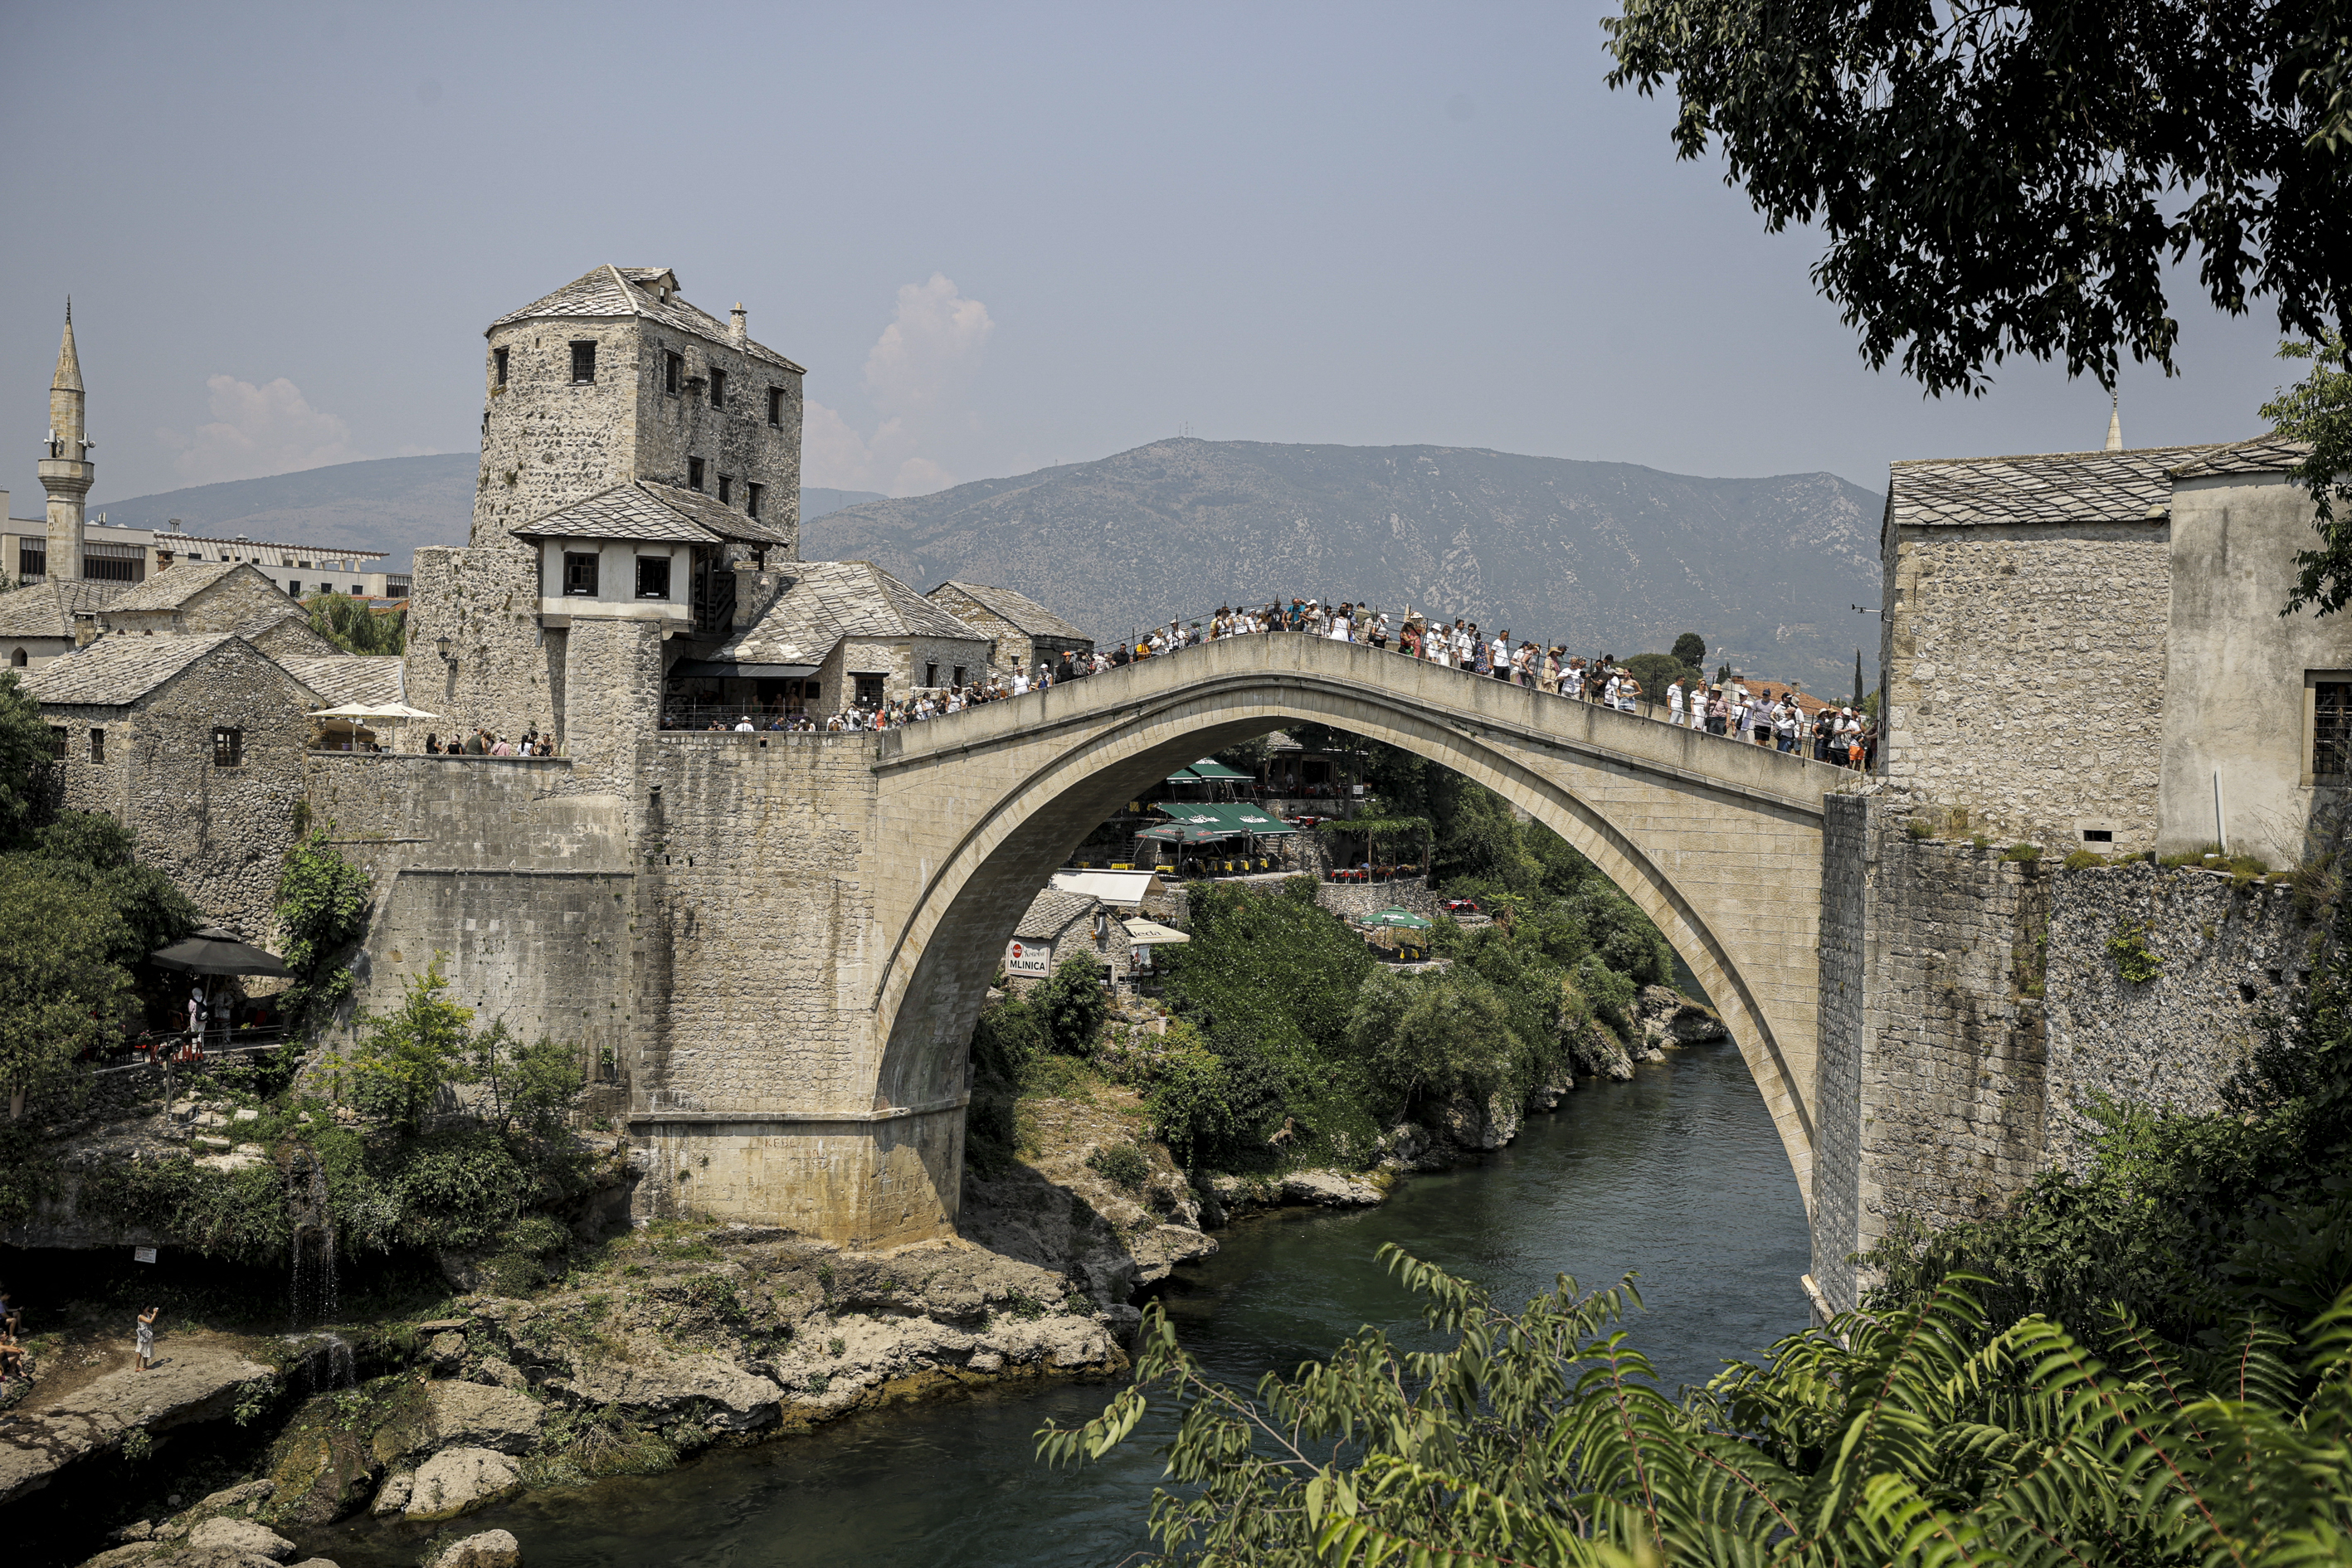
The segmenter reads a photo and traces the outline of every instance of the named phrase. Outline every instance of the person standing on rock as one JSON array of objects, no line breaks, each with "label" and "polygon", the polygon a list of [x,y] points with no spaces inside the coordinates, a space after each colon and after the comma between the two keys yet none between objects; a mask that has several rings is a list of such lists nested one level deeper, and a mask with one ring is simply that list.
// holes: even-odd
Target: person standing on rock
[{"label": "person standing on rock", "polygon": [[160,1313],[160,1306],[152,1306],[136,1319],[136,1355],[135,1369],[142,1372],[152,1369],[153,1364],[154,1332],[153,1325]]}]

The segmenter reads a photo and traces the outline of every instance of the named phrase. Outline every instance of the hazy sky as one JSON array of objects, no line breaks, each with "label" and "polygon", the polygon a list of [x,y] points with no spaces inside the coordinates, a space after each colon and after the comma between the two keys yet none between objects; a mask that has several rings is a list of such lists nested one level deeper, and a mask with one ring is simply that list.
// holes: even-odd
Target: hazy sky
[{"label": "hazy sky", "polygon": [[[102,500],[331,462],[476,447],[486,323],[600,264],[672,266],[705,310],[746,303],[753,335],[810,367],[806,483],[908,492],[1118,451],[1185,429],[1209,438],[1469,445],[1725,476],[1829,469],[1877,489],[1891,458],[2095,447],[2109,412],[2096,385],[2013,364],[1987,399],[1927,402],[1895,374],[1872,374],[1806,277],[1818,247],[1808,235],[1769,236],[1714,163],[1672,160],[1668,105],[1606,89],[1598,5],[221,5],[176,3],[0,8],[0,133],[10,290],[0,325],[0,476],[19,517],[39,513],[35,472],[64,296],[74,295]],[[2280,374],[2271,313],[2229,321],[2183,298],[2182,378],[2127,366],[2121,390],[2132,445],[2242,437]]]}]

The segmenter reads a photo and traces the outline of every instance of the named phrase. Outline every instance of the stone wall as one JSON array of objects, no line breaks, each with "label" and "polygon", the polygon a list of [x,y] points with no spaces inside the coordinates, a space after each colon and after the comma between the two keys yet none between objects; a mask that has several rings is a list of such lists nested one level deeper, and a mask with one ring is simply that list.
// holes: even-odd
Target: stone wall
[{"label": "stone wall", "polygon": [[1367,916],[1390,908],[1402,908],[1425,917],[1434,917],[1440,900],[1424,876],[1374,883],[1352,883],[1318,882],[1317,899],[1321,907],[1338,916]]},{"label": "stone wall", "polygon": [[355,1010],[387,1010],[397,1005],[406,984],[440,960],[456,1000],[477,1009],[481,1023],[499,1016],[525,1041],[544,1036],[578,1044],[583,1073],[593,1082],[624,1088],[638,1019],[639,890],[623,799],[572,790],[568,760],[310,753],[304,776],[311,818],[338,849],[372,877],[375,901],[356,977]]},{"label": "stone wall", "polygon": [[1885,653],[1887,740],[1881,752],[1885,776],[1931,798],[1968,805],[1979,823],[2011,838],[2040,836],[2050,845],[2078,846],[2083,828],[2110,830],[2117,851],[2154,847],[2158,822],[2161,721],[2170,581],[2167,524],[2148,523],[1905,529],[1891,543]]},{"label": "stone wall", "polygon": [[[2094,1125],[2086,1114],[2105,1097],[2197,1113],[2220,1109],[2220,1089],[2243,1066],[2260,1037],[2257,1014],[2285,1005],[2287,989],[2306,977],[2315,927],[2299,916],[2290,889],[2261,884],[2238,887],[2228,874],[2189,868],[2169,869],[2142,863],[2059,873],[2053,879],[2050,919],[2047,1162],[2086,1169]],[[2108,942],[2127,928],[2145,928],[2144,944],[2163,964],[2157,977],[2137,985],[2125,981]]]},{"label": "stone wall", "polygon": [[[419,751],[428,730],[446,741],[484,728],[518,736],[534,725],[563,734],[567,631],[540,626],[536,553],[519,543],[485,549],[427,547],[415,552],[414,588],[407,628],[404,673],[408,703],[437,715],[435,723],[401,726],[394,742],[402,751]],[[438,646],[445,637],[450,643],[446,658]]]},{"label": "stone wall", "polygon": [[642,618],[575,617],[565,635],[564,699],[560,733],[563,753],[576,760],[578,778],[625,793],[634,792],[637,741],[658,727],[665,665],[663,630],[658,623]]},{"label": "stone wall", "polygon": [[1874,915],[1870,868],[1874,845],[1873,803],[1861,796],[1831,796],[1825,804],[1820,949],[1821,990],[1815,1094],[1816,1114],[1815,1165],[1811,1198],[1812,1277],[1824,1300],[1842,1309],[1857,1300],[1852,1253],[1861,1248],[1862,1100],[1863,1063],[1872,1053],[1866,1005]]}]

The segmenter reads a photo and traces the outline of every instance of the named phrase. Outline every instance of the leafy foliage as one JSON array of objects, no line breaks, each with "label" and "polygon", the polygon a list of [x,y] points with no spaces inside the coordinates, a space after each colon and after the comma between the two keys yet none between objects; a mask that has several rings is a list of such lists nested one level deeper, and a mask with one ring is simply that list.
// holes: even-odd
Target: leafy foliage
[{"label": "leafy foliage", "polygon": [[2335,217],[2352,205],[2352,163],[2312,135],[2326,116],[2347,47],[2338,5],[2288,0],[2219,8],[2170,0],[2056,8],[1889,6],[1822,0],[1756,11],[1731,0],[1626,0],[1622,15],[1604,23],[1614,64],[1608,81],[1651,93],[1671,79],[1681,104],[1672,139],[1684,159],[1720,145],[1729,183],[1743,188],[1771,230],[1818,224],[1829,244],[1812,279],[1856,329],[1874,369],[1901,352],[1904,371],[1932,393],[1981,391],[1989,366],[2012,353],[2053,358],[2111,386],[2122,348],[2171,370],[2179,327],[2165,299],[2164,270],[2194,252],[2200,279],[2216,309],[2238,314],[2253,296],[2273,295],[2282,330],[2312,336],[2352,322],[2352,257],[2340,243]]},{"label": "leafy foliage", "polygon": [[346,653],[357,655],[394,655],[404,652],[406,610],[378,612],[372,610],[366,599],[320,593],[304,600],[312,628]]},{"label": "leafy foliage", "polygon": [[2263,405],[2261,412],[2282,437],[2310,443],[2312,450],[2290,477],[2313,498],[2320,546],[2297,553],[2298,580],[2284,614],[2315,604],[2320,616],[2334,614],[2352,599],[2352,509],[2338,516],[2337,502],[2352,502],[2352,362],[2347,362],[2345,334],[2330,331],[2318,342],[2291,342],[2281,346],[2281,358],[2310,362],[2310,374]]},{"label": "leafy foliage", "polygon": [[74,1059],[113,1040],[133,1005],[131,977],[118,957],[131,943],[124,921],[106,901],[86,898],[87,879],[68,868],[31,856],[0,857],[0,1095],[40,1096],[70,1083]]},{"label": "leafy foliage", "polygon": [[386,1015],[372,1015],[362,1020],[362,1041],[346,1059],[352,1075],[352,1100],[364,1113],[383,1118],[404,1131],[415,1131],[446,1088],[475,1079],[476,1055],[470,1025],[474,1011],[446,998],[449,986],[437,954],[425,974],[407,981],[400,1007]]},{"label": "leafy foliage", "polygon": [[1703,667],[1706,652],[1706,645],[1703,637],[1694,632],[1687,631],[1678,635],[1670,650],[1671,657],[1678,662],[1696,669]]},{"label": "leafy foliage", "polygon": [[1391,1271],[1423,1300],[1423,1324],[1452,1342],[1438,1352],[1406,1352],[1376,1328],[1360,1330],[1329,1359],[1261,1379],[1253,1395],[1215,1382],[1181,1349],[1160,1304],[1147,1310],[1134,1383],[1083,1427],[1040,1430],[1039,1456],[1058,1464],[1096,1459],[1135,1433],[1157,1395],[1181,1416],[1150,1519],[1165,1563],[1255,1565],[1757,1563],[2312,1563],[2341,1560],[2352,1542],[2352,1293],[2332,1304],[2298,1340],[2262,1324],[2244,1328],[2222,1357],[2185,1356],[2117,1310],[2106,1336],[2126,1349],[2111,1369],[2053,1321],[2032,1316],[1993,1333],[1963,1277],[1946,1280],[1916,1307],[1842,1316],[1830,1330],[1781,1341],[1765,1365],[1738,1364],[1678,1404],[1656,1390],[1651,1367],[1617,1326],[1639,1301],[1631,1283],[1587,1295],[1566,1275],[1517,1314],[1498,1310],[1483,1289],[1388,1247],[1381,1249]]},{"label": "leafy foliage", "polygon": [[35,820],[53,759],[48,727],[40,715],[37,701],[22,689],[21,678],[14,669],[0,670],[0,848],[13,847]]},{"label": "leafy foliage", "polygon": [[347,860],[321,832],[315,830],[299,840],[287,854],[276,893],[275,914],[285,944],[284,959],[294,979],[281,1000],[287,1015],[299,1027],[315,1022],[341,1005],[351,994],[352,979],[341,961],[364,934],[372,907],[373,887],[365,872]]}]

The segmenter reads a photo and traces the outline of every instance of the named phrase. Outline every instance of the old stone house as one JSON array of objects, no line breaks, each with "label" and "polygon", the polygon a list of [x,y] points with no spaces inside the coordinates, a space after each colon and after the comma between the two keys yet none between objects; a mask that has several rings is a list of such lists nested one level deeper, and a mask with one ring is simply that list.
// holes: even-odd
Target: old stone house
[{"label": "old stone house", "polygon": [[96,631],[99,611],[124,588],[120,584],[89,581],[47,579],[0,595],[0,667],[24,670],[40,666],[75,647],[78,620],[84,641]]},{"label": "old stone house", "polygon": [[293,841],[316,693],[271,658],[232,632],[171,636],[108,636],[27,672],[25,685],[51,729],[53,802],[60,808],[111,815],[133,833],[142,859],[167,872],[214,921],[251,940],[266,934],[281,857]]},{"label": "old stone house", "polygon": [[108,632],[135,636],[203,634],[261,629],[289,616],[308,619],[299,603],[285,594],[261,572],[246,563],[184,563],[118,593],[103,605],[101,623]]},{"label": "old stone house", "polygon": [[1134,964],[1131,942],[1119,910],[1089,895],[1050,889],[1038,893],[1006,944],[1003,967],[1008,985],[1017,994],[1025,993],[1064,965],[1077,961],[1102,965],[1106,981],[1118,990],[1132,986]]},{"label": "old stone house", "polygon": [[950,580],[930,590],[926,597],[990,639],[990,661],[993,667],[1009,672],[1016,667],[1034,671],[1041,661],[1057,667],[1062,654],[1092,654],[1094,641],[1069,622],[1018,592],[1000,587]]},{"label": "old stone house", "polygon": [[2281,866],[2299,863],[2312,820],[2352,788],[2352,618],[2282,614],[2295,575],[2294,554],[2312,540],[2312,503],[2285,476],[2303,448],[2269,439],[2215,446],[2130,450],[2107,451],[1894,464],[1883,527],[1883,773],[1930,798],[1966,807],[1986,833],[2117,851],[2188,851],[2219,841]]},{"label": "old stone house", "polygon": [[705,659],[679,667],[671,680],[671,711],[698,714],[707,709],[745,708],[756,716],[779,712],[822,715],[905,698],[918,690],[958,686],[981,678],[987,669],[988,644],[971,629],[898,579],[867,562],[797,563],[759,574],[737,600],[746,623]]}]

